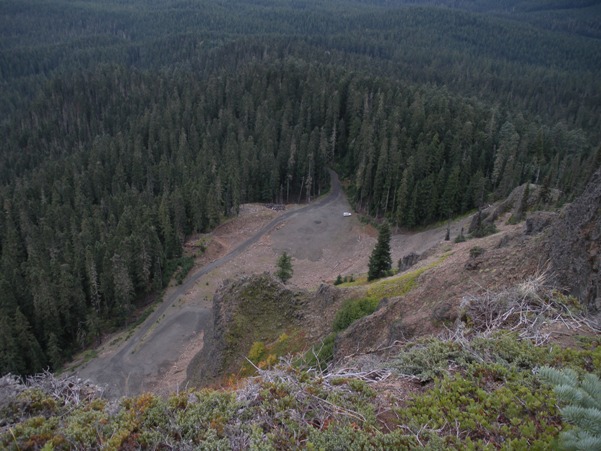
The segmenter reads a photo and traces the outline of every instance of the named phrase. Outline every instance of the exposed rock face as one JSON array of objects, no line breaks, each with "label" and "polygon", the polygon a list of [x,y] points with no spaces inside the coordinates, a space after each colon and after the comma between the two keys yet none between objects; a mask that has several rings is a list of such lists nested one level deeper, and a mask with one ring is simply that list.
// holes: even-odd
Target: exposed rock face
[{"label": "exposed rock face", "polygon": [[238,372],[254,341],[260,341],[267,345],[276,341],[281,334],[293,330],[301,330],[309,343],[317,343],[331,332],[331,326],[335,316],[345,298],[342,290],[324,283],[313,293],[283,284],[271,274],[266,273],[259,275],[246,276],[238,279],[225,281],[223,285],[216,293],[213,300],[213,323],[210,330],[205,331],[203,348],[193,359],[187,370],[187,381],[198,388],[220,382],[223,376]]},{"label": "exposed rock face", "polygon": [[[213,307],[214,320],[212,330],[205,331],[205,342],[202,351],[196,355],[188,368],[188,379],[198,386],[205,386],[212,383],[240,363],[248,353],[254,341],[267,341],[275,339],[284,325],[292,325],[303,319],[308,296],[305,292],[289,289],[271,275],[266,273],[245,277],[231,281],[226,281],[214,296]],[[326,303],[327,293],[322,293]]]},{"label": "exposed rock face", "polygon": [[415,265],[421,258],[420,254],[414,253],[416,252],[411,252],[411,253],[404,256],[399,260],[398,265],[399,272],[405,271],[406,270]]},{"label": "exposed rock face", "polygon": [[[504,201],[496,205],[491,205],[483,209],[478,213],[473,216],[470,225],[468,229],[468,233],[473,233],[477,228],[493,224],[500,216],[510,211],[517,214],[525,190],[526,184],[516,187]],[[541,186],[533,184],[529,184],[529,194],[527,202],[527,208],[543,208],[551,206],[557,202],[561,194],[559,190],[555,189],[551,189],[545,203],[541,197]]]},{"label": "exposed rock face", "polygon": [[540,233],[552,224],[554,219],[557,217],[557,213],[547,212],[536,212],[529,215],[526,220],[526,226],[525,235],[534,235]]},{"label": "exposed rock face", "polygon": [[398,300],[393,302],[388,301],[372,314],[362,318],[353,323],[345,330],[339,334],[336,340],[334,357],[335,361],[339,361],[343,359],[347,356],[359,352],[373,351],[374,349],[391,344],[396,340],[406,340],[412,338],[415,332],[411,324],[408,325],[403,321],[401,313],[401,306]]},{"label": "exposed rock face", "polygon": [[601,313],[601,168],[593,176],[583,194],[571,204],[567,206],[549,230],[547,245],[550,259],[551,268],[557,284],[582,301],[591,314]]},{"label": "exposed rock face", "polygon": [[502,214],[505,212],[499,207],[490,206],[481,210],[473,216],[468,229],[468,233],[472,233],[480,227],[493,224],[498,218],[500,214]]}]

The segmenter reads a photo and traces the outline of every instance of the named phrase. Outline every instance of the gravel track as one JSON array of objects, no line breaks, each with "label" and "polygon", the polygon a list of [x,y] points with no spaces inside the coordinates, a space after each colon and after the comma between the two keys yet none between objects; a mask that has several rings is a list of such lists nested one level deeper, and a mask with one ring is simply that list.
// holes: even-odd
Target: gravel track
[{"label": "gravel track", "polygon": [[[106,396],[115,397],[134,395],[152,390],[157,379],[167,371],[187,342],[196,338],[207,329],[213,320],[210,300],[193,307],[178,307],[178,301],[193,289],[199,279],[235,259],[244,253],[266,235],[282,224],[322,210],[327,212],[326,216],[331,214],[328,206],[337,203],[347,204],[341,190],[337,174],[330,170],[331,180],[331,190],[326,196],[304,207],[285,212],[268,223],[257,232],[226,255],[213,261],[187,277],[183,284],[168,290],[164,299],[142,324],[116,349],[107,351],[76,370],[78,376],[106,387]],[[305,234],[315,232],[311,229],[306,229]],[[318,243],[314,244],[314,248],[320,247]]]}]

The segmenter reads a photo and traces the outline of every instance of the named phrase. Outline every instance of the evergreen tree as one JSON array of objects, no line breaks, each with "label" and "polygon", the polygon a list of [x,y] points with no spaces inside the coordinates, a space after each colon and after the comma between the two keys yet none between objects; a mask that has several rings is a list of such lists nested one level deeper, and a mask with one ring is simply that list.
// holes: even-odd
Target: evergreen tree
[{"label": "evergreen tree", "polygon": [[57,336],[54,332],[50,332],[48,337],[46,354],[47,354],[49,361],[53,370],[57,370],[61,366],[62,360],[62,351],[61,351]]},{"label": "evergreen tree", "polygon": [[575,371],[568,369],[559,370],[548,367],[542,367],[539,371],[540,377],[547,382],[553,384],[555,393],[559,401],[564,405],[560,410],[564,421],[573,425],[573,428],[565,430],[561,433],[559,443],[560,449],[571,450],[601,450],[601,381],[597,375],[591,373],[585,374],[581,380]]},{"label": "evergreen tree", "polygon": [[368,279],[369,281],[386,276],[392,265],[392,262],[390,250],[390,240],[391,234],[389,225],[386,221],[380,226],[378,238],[378,241],[370,257],[369,262]]},{"label": "evergreen tree", "polygon": [[15,338],[14,323],[8,316],[7,312],[3,310],[0,310],[0,374],[4,374],[9,372],[16,373],[22,373],[26,371],[24,357],[19,351]]},{"label": "evergreen tree", "polygon": [[551,193],[550,188],[550,177],[546,176],[543,181],[539,194],[539,204],[544,205],[550,202],[550,197]]},{"label": "evergreen tree", "polygon": [[276,275],[284,284],[292,277],[293,271],[291,260],[292,257],[285,252],[278,258],[277,265],[278,269]]},{"label": "evergreen tree", "polygon": [[43,368],[45,361],[44,355],[39,343],[31,330],[30,323],[18,307],[14,316],[14,342],[16,345],[18,355],[23,356],[23,360],[24,368],[18,368],[19,374],[31,374],[39,371]]}]

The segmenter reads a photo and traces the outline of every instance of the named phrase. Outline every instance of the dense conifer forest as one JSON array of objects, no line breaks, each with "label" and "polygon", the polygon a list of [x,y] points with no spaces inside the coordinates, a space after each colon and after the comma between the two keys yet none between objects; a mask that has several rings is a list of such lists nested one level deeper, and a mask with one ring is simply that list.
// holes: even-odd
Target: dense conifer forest
[{"label": "dense conifer forest", "polygon": [[209,231],[247,202],[306,202],[328,191],[328,167],[335,168],[348,183],[348,194],[357,210],[404,228],[421,226],[478,208],[481,204],[504,197],[516,186],[528,181],[561,190],[564,203],[577,195],[601,160],[601,5],[594,1],[516,1],[290,0],[207,1],[125,0],[5,0],[0,7],[0,323],[0,373],[30,374],[46,367],[57,368],[79,350],[96,342],[103,332],[127,323],[135,306],[164,287],[182,256],[182,241],[192,233]]}]

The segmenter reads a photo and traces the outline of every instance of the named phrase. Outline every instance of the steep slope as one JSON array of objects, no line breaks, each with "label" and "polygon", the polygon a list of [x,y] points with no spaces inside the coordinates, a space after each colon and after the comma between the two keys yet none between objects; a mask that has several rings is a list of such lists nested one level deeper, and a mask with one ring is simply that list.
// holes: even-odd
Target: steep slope
[{"label": "steep slope", "polygon": [[[598,315],[601,305],[601,169],[591,179],[584,193],[572,203],[566,206],[560,214],[542,211],[526,211],[522,222],[512,225],[522,202],[524,186],[519,187],[504,201],[494,205],[483,212],[481,222],[497,232],[485,237],[471,239],[463,243],[442,243],[428,252],[428,257],[401,275],[378,283],[389,287],[402,284],[404,279],[415,277],[415,288],[407,293],[390,296],[384,299],[375,313],[358,321],[337,338],[335,358],[341,360],[350,354],[388,348],[395,343],[404,342],[426,335],[439,333],[461,320],[464,313],[462,306],[466,299],[508,289],[533,277],[541,277],[547,286],[574,296],[590,315]],[[530,196],[525,205],[534,210],[540,203],[541,188],[531,184]],[[470,229],[475,229],[478,213],[472,219]],[[374,287],[370,291],[387,293]]]},{"label": "steep slope", "polygon": [[245,363],[245,356],[249,355],[254,344],[259,342],[261,346],[279,344],[284,346],[279,353],[304,350],[308,343],[313,343],[324,337],[329,331],[329,327],[342,299],[342,291],[325,285],[315,292],[285,286],[271,274],[265,273],[227,281],[217,292],[213,301],[213,327],[206,331],[205,344],[202,350],[193,360],[188,368],[188,381],[196,386],[205,386],[218,383],[228,374],[237,374]]},{"label": "steep slope", "polygon": [[[229,388],[184,391],[164,399],[152,394],[112,401],[100,398],[98,390],[73,378],[58,380],[47,374],[23,382],[7,376],[0,380],[0,446],[8,449],[71,448],[146,448],[291,449],[412,449],[423,447],[438,449],[553,449],[565,428],[552,387],[542,382],[536,371],[544,365],[601,375],[601,342],[594,324],[578,314],[577,305],[553,288],[554,279],[544,272],[547,254],[542,250],[551,245],[558,230],[575,234],[573,245],[589,252],[583,280],[594,286],[597,280],[592,259],[598,224],[597,173],[589,191],[558,215],[531,212],[526,222],[509,224],[510,212],[496,219],[497,233],[459,243],[442,242],[428,251],[418,263],[396,276],[367,284],[362,279],[339,288],[323,285],[314,293],[284,286],[268,274],[248,276],[224,284],[214,300],[214,328],[200,365],[188,375],[212,379],[243,367],[245,354],[258,366],[246,368],[253,377],[231,379]],[[354,323],[335,340],[336,364],[326,368],[284,358],[278,365],[274,359],[255,360],[259,341],[271,352],[284,343],[306,345],[326,335],[335,315],[349,299],[380,299],[378,311]],[[556,273],[579,262],[580,254],[565,253]]]},{"label": "steep slope", "polygon": [[589,182],[583,194],[565,209],[554,223],[549,232],[547,247],[551,265],[558,287],[562,288],[580,300],[588,309],[591,314],[599,314],[601,310],[601,169],[598,169]]}]

